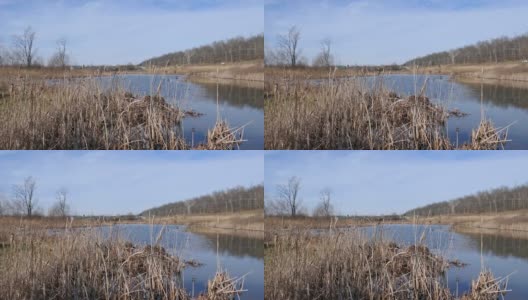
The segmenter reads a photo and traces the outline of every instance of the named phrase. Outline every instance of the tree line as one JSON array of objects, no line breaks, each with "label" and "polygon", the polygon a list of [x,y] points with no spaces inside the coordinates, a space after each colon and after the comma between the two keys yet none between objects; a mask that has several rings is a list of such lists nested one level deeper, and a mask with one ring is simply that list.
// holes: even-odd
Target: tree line
[{"label": "tree line", "polygon": [[528,184],[515,187],[502,187],[461,197],[448,201],[440,202],[413,209],[403,215],[411,216],[415,215],[420,216],[430,216],[445,215],[466,214],[495,213],[514,210],[528,209]]},{"label": "tree line", "polygon": [[[0,198],[0,216],[24,216],[28,217],[43,216],[45,213],[43,208],[39,204],[37,193],[38,188],[37,181],[31,176],[24,179],[24,181],[19,184],[13,185],[11,198]],[[63,187],[56,190],[55,201],[49,208],[47,212],[47,216],[62,217],[70,216],[69,192],[66,188]]]},{"label": "tree line", "polygon": [[68,54],[67,41],[65,38],[59,38],[56,42],[56,50],[46,62],[43,57],[38,55],[37,40],[38,35],[31,27],[27,27],[21,34],[12,36],[12,46],[8,48],[0,46],[0,66],[22,66],[30,68],[33,67],[40,67],[44,66],[66,68],[70,63],[70,55]]},{"label": "tree line", "polygon": [[481,41],[471,45],[451,50],[434,53],[408,61],[404,65],[434,66],[438,65],[461,64],[494,63],[513,61],[524,61],[528,60],[528,33],[522,35],[510,38],[505,36],[485,41]]},{"label": "tree line", "polygon": [[167,204],[144,211],[139,215],[146,216],[162,216],[181,215],[223,213],[234,213],[249,210],[262,209],[264,206],[264,189],[262,184],[250,187],[236,187],[222,191],[218,191],[211,194],[205,195],[182,201]]},{"label": "tree line", "polygon": [[[267,197],[265,205],[265,214],[269,215],[298,217],[310,215],[299,194],[301,189],[301,179],[296,176],[292,176],[285,183],[277,185],[276,189],[276,193],[274,197]],[[315,217],[328,217],[335,216],[335,210],[332,201],[333,192],[330,188],[326,187],[319,192],[319,200],[312,212],[311,215]]]},{"label": "tree line", "polygon": [[210,44],[185,50],[167,54],[146,60],[139,65],[143,66],[157,66],[162,67],[179,65],[229,63],[262,59],[264,58],[264,35],[260,34],[249,37],[238,37],[222,41],[216,41]]}]

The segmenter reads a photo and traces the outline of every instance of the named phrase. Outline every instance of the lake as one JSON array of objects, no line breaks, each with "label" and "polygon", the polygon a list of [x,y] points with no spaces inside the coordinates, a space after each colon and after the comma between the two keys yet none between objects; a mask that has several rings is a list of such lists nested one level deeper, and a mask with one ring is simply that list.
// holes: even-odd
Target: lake
[{"label": "lake", "polygon": [[450,140],[455,144],[458,136],[459,145],[470,140],[471,130],[477,128],[481,119],[481,108],[492,121],[496,127],[504,127],[511,125],[508,131],[508,137],[511,141],[505,145],[505,149],[528,149],[528,84],[524,87],[509,85],[470,83],[455,81],[446,75],[383,75],[375,77],[365,77],[367,84],[371,85],[375,83],[380,84],[401,95],[407,95],[418,94],[424,85],[426,85],[426,94],[433,102],[441,104],[450,109],[457,109],[469,115],[460,118],[454,117],[449,118],[446,129]]},{"label": "lake", "polygon": [[424,243],[434,251],[443,255],[452,260],[457,259],[469,265],[460,268],[451,267],[447,273],[445,278],[451,291],[455,294],[458,289],[459,296],[470,289],[471,281],[477,278],[481,269],[481,252],[484,266],[490,269],[496,277],[502,277],[510,275],[507,288],[513,290],[505,295],[506,300],[523,300],[528,299],[528,239],[518,238],[504,234],[465,233],[452,231],[448,225],[429,225],[395,224],[375,227],[366,227],[367,234],[372,235],[376,232],[400,244],[411,245],[420,240],[421,235],[425,232]]},{"label": "lake", "polygon": [[171,253],[188,260],[194,259],[204,265],[197,267],[186,267],[181,278],[185,289],[191,293],[194,284],[195,297],[201,291],[205,291],[207,287],[207,280],[212,279],[217,270],[217,265],[234,277],[246,276],[244,280],[244,289],[249,290],[241,295],[241,299],[264,299],[264,254],[263,239],[246,235],[202,234],[187,232],[184,226],[174,225],[125,224],[127,225],[101,226],[102,233],[107,236],[118,236],[138,245],[155,244],[156,239],[163,228],[161,244]]},{"label": "lake", "polygon": [[[104,86],[111,86],[115,83],[119,84],[132,93],[138,95],[156,94],[159,86],[161,95],[170,103],[187,110],[191,110],[204,114],[198,117],[186,117],[182,123],[180,130],[190,145],[194,136],[194,144],[205,141],[208,129],[212,129],[216,123],[218,110],[221,118],[226,120],[232,128],[245,125],[243,138],[248,141],[241,144],[240,148],[246,150],[260,150],[264,148],[264,103],[263,88],[257,88],[254,84],[239,82],[230,84],[200,83],[187,81],[185,76],[173,75],[128,74],[126,75],[104,76],[98,78]],[[217,85],[218,87],[218,102],[217,99]]]}]

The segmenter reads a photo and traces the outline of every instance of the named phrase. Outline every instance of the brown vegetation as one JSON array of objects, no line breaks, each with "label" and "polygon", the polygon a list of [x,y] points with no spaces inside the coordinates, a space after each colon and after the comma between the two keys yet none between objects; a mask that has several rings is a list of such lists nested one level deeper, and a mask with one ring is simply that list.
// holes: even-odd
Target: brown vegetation
[{"label": "brown vegetation", "polygon": [[[412,149],[433,150],[462,148],[467,149],[500,149],[506,141],[505,132],[491,127],[489,122],[485,118],[481,124],[484,128],[480,129],[471,142],[466,145],[453,145],[448,139],[444,125],[450,115],[460,115],[459,111],[449,112],[444,107],[432,103],[425,97],[420,95],[403,98],[380,86],[374,89],[370,89],[356,79],[336,80],[329,79],[319,83],[314,83],[292,77],[285,76],[267,79],[265,89],[265,149],[378,149],[382,150],[401,149]],[[481,132],[486,133],[483,138]]]},{"label": "brown vegetation", "polygon": [[[3,98],[0,104],[0,121],[3,125],[0,131],[0,149],[114,149],[118,150],[133,149],[190,149],[181,134],[178,125],[186,115],[196,115],[196,112],[185,112],[169,104],[161,97],[156,95],[139,98],[127,92],[120,86],[115,86],[106,91],[93,79],[78,80],[72,81],[63,80],[52,85],[45,81],[35,79],[23,73],[15,77],[2,78],[0,82]],[[206,141],[200,145],[200,149],[237,149],[242,140],[239,134],[241,129],[232,131],[225,122],[218,122],[215,129],[211,131],[209,138],[213,143]]]},{"label": "brown vegetation", "polygon": [[252,61],[235,63],[219,64],[208,64],[186,65],[163,67],[153,67],[146,69],[149,73],[172,74],[180,74],[187,75],[191,81],[197,81],[209,79],[230,80],[231,82],[241,81],[260,82],[264,82],[264,65],[262,60]]},{"label": "brown vegetation", "polygon": [[[449,268],[450,262],[438,255],[434,254],[425,246],[420,244],[403,247],[380,237],[369,238],[355,228],[347,231],[331,231],[315,235],[303,230],[293,230],[286,234],[271,234],[276,241],[266,251],[265,286],[265,299],[436,299],[441,300],[456,298],[439,278]],[[479,280],[462,299],[490,299],[488,294],[503,291],[503,286],[487,274],[485,280]],[[499,289],[484,288],[494,286]]]},{"label": "brown vegetation", "polygon": [[[156,244],[151,246],[139,247],[118,238],[104,238],[96,231],[89,228],[75,230],[65,226],[61,231],[53,233],[31,223],[21,222],[2,226],[2,232],[10,232],[10,243],[0,249],[0,289],[5,299],[175,299],[191,299],[188,293],[180,287],[179,276],[187,263],[176,256],[170,254],[162,247]],[[235,284],[227,286],[226,282],[237,282],[238,280],[229,278],[226,273],[219,273],[213,279],[208,291],[204,292],[201,299],[224,299],[225,294],[235,295],[240,292]],[[217,289],[218,281],[225,285],[225,289]]]},{"label": "brown vegetation", "polygon": [[500,233],[510,233],[515,231],[520,232],[528,232],[528,210],[517,210],[515,211],[508,211],[493,213],[482,213],[478,214],[474,213],[451,215],[442,215],[426,217],[415,217],[413,220],[420,223],[427,224],[447,224],[452,225],[457,231],[480,230],[484,230],[503,231]]},{"label": "brown vegetation", "polygon": [[[454,76],[458,80],[464,81],[471,80],[473,81],[478,80],[493,80],[493,83],[516,82],[520,82],[520,83],[528,81],[528,63],[516,62],[506,62],[502,63],[464,64],[442,65],[426,67],[418,67],[413,71],[415,71],[421,74],[449,74]],[[408,69],[409,73],[412,69]],[[526,87],[525,83],[522,87]]]},{"label": "brown vegetation", "polygon": [[202,232],[221,232],[225,231],[229,232],[240,231],[249,231],[264,232],[264,216],[262,210],[252,210],[233,213],[199,214],[187,215],[176,215],[168,217],[156,218],[156,221],[166,224],[180,224],[187,225],[191,231]]}]

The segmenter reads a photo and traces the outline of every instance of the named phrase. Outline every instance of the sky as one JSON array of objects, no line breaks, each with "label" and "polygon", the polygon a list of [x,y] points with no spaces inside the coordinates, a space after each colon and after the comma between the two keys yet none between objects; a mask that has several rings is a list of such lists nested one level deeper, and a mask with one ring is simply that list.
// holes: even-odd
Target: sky
[{"label": "sky", "polygon": [[54,201],[57,190],[63,187],[68,190],[73,213],[81,215],[109,215],[139,213],[146,209],[172,202],[180,201],[217,191],[238,186],[251,186],[263,183],[264,163],[262,151],[147,151],[0,151],[0,198],[11,198],[14,184],[21,184],[27,176],[35,177],[37,184],[36,198],[45,212]]},{"label": "sky", "polygon": [[333,203],[338,213],[345,215],[379,215],[396,213],[400,214],[414,208],[436,202],[449,200],[477,192],[503,186],[515,186],[528,183],[528,151],[507,151],[503,152],[483,151],[294,151],[268,151],[265,155],[265,191],[266,199],[275,199],[277,195],[277,185],[286,183],[291,176],[298,176],[301,180],[300,198],[310,213],[319,199],[319,193],[324,188],[330,188],[333,192]]},{"label": "sky", "polygon": [[349,0],[265,0],[265,43],[268,48],[276,47],[277,36],[286,33],[289,27],[296,25],[300,30],[302,54],[308,58],[312,58],[319,52],[321,40],[328,38],[332,39],[335,57],[338,63],[353,65],[401,64],[413,58],[440,51],[453,49],[480,41],[503,36],[513,36],[528,33],[528,25],[526,18],[528,11],[528,1],[523,0]]},{"label": "sky", "polygon": [[37,41],[38,55],[47,58],[55,51],[57,39],[67,38],[70,54],[76,64],[118,64],[139,63],[146,59],[168,53],[208,44],[217,40],[222,40],[239,36],[249,36],[264,32],[264,13],[263,0],[22,0],[0,0],[0,46],[8,47],[12,45],[13,35],[20,35],[28,25],[37,32]]}]

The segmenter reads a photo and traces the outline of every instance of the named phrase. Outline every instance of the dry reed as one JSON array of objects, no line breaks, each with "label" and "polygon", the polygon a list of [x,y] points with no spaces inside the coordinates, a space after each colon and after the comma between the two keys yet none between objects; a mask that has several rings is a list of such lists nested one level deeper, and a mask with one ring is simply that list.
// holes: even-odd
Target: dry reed
[{"label": "dry reed", "polygon": [[[117,237],[104,236],[93,228],[75,229],[67,228],[57,231],[41,230],[31,224],[23,222],[7,229],[12,233],[11,241],[4,249],[0,249],[0,298],[5,299],[147,299],[174,300],[188,300],[192,298],[182,287],[180,276],[186,265],[197,265],[194,261],[186,262],[156,244],[139,247]],[[206,290],[203,300],[225,299],[226,289],[220,290]],[[212,282],[238,282],[238,279],[230,278],[225,272],[220,275],[215,275]],[[236,294],[243,292],[238,290]]]},{"label": "dry reed", "polygon": [[[197,112],[186,112],[167,103],[164,98],[157,95],[142,97],[136,97],[117,84],[109,88],[102,88],[95,79],[61,81],[53,85],[48,82],[27,77],[16,77],[0,83],[4,90],[0,105],[0,121],[3,125],[0,129],[0,149],[103,149],[107,150],[152,149],[178,150],[191,148],[184,139],[179,125],[186,115],[195,116]],[[230,129],[225,121],[215,126],[201,148],[210,149],[236,149],[242,141],[239,129]],[[222,134],[221,142],[209,144],[209,140],[214,141],[219,140],[214,134]]]},{"label": "dry reed", "polygon": [[[452,144],[447,136],[445,124],[450,115],[460,116],[460,112],[447,110],[442,106],[434,104],[426,97],[420,95],[403,98],[391,92],[380,85],[373,89],[366,87],[360,82],[354,79],[336,80],[331,78],[319,83],[309,82],[305,79],[283,77],[267,79],[265,90],[265,149],[379,149],[383,150],[400,149],[456,149],[456,145]],[[460,147],[466,149],[498,149],[504,144],[505,138],[501,131],[492,127],[489,121],[484,120],[478,132],[468,144]]]},{"label": "dry reed", "polygon": [[[272,233],[273,239],[266,251],[265,286],[265,299],[386,299],[390,300],[403,299],[433,299],[437,300],[456,299],[441,279],[441,275],[449,268],[451,262],[429,250],[425,245],[419,244],[408,246],[401,246],[389,241],[380,234],[369,238],[361,230],[339,231],[330,231],[316,234],[300,229],[294,229],[285,234]],[[463,299],[490,299],[476,297],[484,293],[475,287],[464,297],[475,297]],[[486,286],[496,285],[498,281],[488,276]]]}]

